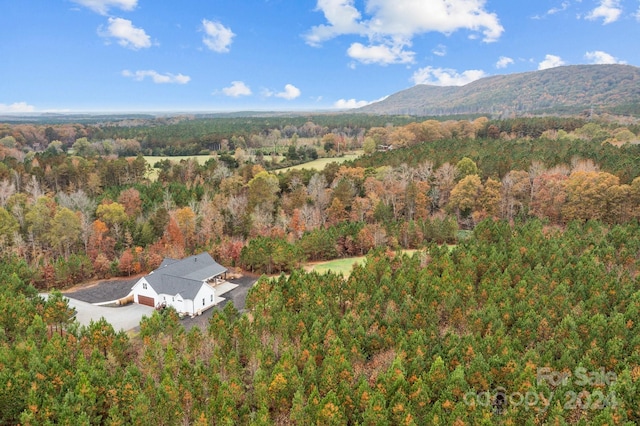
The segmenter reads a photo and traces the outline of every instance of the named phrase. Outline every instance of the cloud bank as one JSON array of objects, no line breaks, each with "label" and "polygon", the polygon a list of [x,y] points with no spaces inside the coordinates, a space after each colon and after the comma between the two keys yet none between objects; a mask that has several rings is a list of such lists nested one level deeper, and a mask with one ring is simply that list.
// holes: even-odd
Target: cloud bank
[{"label": "cloud bank", "polygon": [[459,74],[456,70],[443,68],[437,68],[429,66],[418,70],[413,75],[411,79],[415,84],[426,84],[440,86],[462,86],[484,77],[486,77],[486,73],[481,70],[467,70]]},{"label": "cloud bank", "polygon": [[602,51],[592,51],[590,52],[586,52],[585,57],[590,63],[595,64],[626,64],[626,62],[622,61],[606,52]]},{"label": "cloud bank", "polygon": [[334,103],[334,107],[340,109],[350,109],[359,108],[367,105],[371,103],[367,101],[358,101],[355,99],[340,99]]},{"label": "cloud bank", "polygon": [[0,113],[20,113],[33,112],[35,111],[35,107],[24,102],[17,102],[10,104],[4,104],[0,103]]}]

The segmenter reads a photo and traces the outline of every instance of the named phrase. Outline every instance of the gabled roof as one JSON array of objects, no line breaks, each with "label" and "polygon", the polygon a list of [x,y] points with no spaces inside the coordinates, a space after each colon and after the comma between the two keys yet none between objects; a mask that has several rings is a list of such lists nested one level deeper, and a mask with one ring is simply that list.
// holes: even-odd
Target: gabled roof
[{"label": "gabled roof", "polygon": [[159,269],[174,263],[179,262],[179,260],[167,257],[165,258],[164,258],[161,264],[158,268]]},{"label": "gabled roof", "polygon": [[146,280],[158,294],[166,294],[175,295],[179,294],[186,299],[193,299],[197,294],[205,281],[222,274],[228,270],[213,260],[213,258],[206,252],[180,260],[165,258],[160,267],[145,277]]}]

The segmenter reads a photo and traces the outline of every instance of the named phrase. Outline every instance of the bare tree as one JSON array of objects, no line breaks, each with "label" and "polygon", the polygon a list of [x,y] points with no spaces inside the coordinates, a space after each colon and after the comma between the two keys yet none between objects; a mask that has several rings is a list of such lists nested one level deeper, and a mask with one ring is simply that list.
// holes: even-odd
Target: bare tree
[{"label": "bare tree", "polygon": [[433,174],[433,169],[434,165],[432,161],[427,160],[417,166],[414,170],[415,176],[418,179],[422,181],[428,181]]},{"label": "bare tree", "polygon": [[457,168],[453,165],[447,162],[437,169],[434,175],[435,177],[435,183],[438,188],[438,197],[437,203],[439,208],[443,208],[447,205],[451,191],[455,185],[455,181],[458,174]]},{"label": "bare tree", "polygon": [[0,183],[0,207],[5,207],[8,199],[10,197],[16,192],[16,188],[14,184],[6,180],[2,180]]},{"label": "bare tree", "polygon": [[571,159],[571,172],[581,171],[586,172],[597,172],[600,170],[598,165],[594,163],[592,159],[583,159],[575,157]]},{"label": "bare tree", "polygon": [[57,195],[58,203],[61,207],[65,207],[71,210],[81,212],[90,219],[95,212],[97,205],[96,201],[92,199],[81,189],[69,194],[62,192]]},{"label": "bare tree", "polygon": [[[31,195],[32,199],[36,200],[45,194],[45,190],[42,188],[35,175],[32,175],[32,179],[26,186],[26,192]],[[16,187],[19,191],[19,186],[17,183]]]},{"label": "bare tree", "polygon": [[79,190],[69,194],[62,192],[57,195],[58,203],[61,207],[65,207],[71,210],[80,212],[81,236],[85,249],[85,251],[88,250],[88,243],[91,236],[93,216],[97,206],[97,202],[86,195],[83,190]]},{"label": "bare tree", "polygon": [[328,184],[324,175],[317,173],[312,176],[307,187],[308,193],[314,202],[320,209],[324,210],[327,206],[329,202],[329,197],[327,191]]}]

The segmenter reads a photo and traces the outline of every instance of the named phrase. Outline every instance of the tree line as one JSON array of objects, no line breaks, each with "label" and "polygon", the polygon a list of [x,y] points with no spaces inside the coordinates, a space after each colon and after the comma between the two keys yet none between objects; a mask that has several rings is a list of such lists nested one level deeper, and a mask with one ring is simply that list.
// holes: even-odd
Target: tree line
[{"label": "tree line", "polygon": [[[549,120],[547,128],[537,140],[503,132],[487,138],[477,136],[493,125],[484,118],[469,122],[425,122],[396,127],[372,127],[364,136],[365,142],[375,140],[397,147],[388,152],[375,152],[349,163],[331,163],[322,170],[292,170],[280,173],[267,171],[258,158],[253,160],[239,151],[200,164],[194,160],[162,163],[156,178],[150,178],[149,166],[143,157],[82,156],[46,150],[21,159],[6,155],[0,164],[0,244],[3,249],[25,259],[33,270],[33,278],[38,287],[63,287],[88,278],[135,274],[154,269],[164,256],[179,257],[206,249],[227,266],[242,266],[258,272],[289,270],[304,261],[363,254],[375,247],[420,248],[431,242],[455,241],[457,229],[470,229],[486,218],[521,220],[537,217],[562,227],[570,221],[596,219],[612,225],[637,220],[640,210],[640,148],[627,133],[613,126]],[[283,250],[285,262],[265,261],[259,253],[274,244]]]}]

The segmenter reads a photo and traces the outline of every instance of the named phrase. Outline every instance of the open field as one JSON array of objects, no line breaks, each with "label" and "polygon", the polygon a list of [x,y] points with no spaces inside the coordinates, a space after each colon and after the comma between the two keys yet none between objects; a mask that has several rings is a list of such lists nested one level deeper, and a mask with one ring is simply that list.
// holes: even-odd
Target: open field
[{"label": "open field", "polygon": [[[156,180],[158,171],[154,167],[155,164],[164,160],[168,160],[174,163],[178,163],[183,160],[194,159],[201,165],[205,164],[208,160],[218,158],[218,154],[213,154],[209,155],[179,156],[144,156],[145,161],[148,163],[152,170],[149,173],[147,177],[152,180]],[[296,169],[301,170],[299,169],[323,170],[327,164],[334,163],[332,162],[341,163],[355,159],[362,155],[362,150],[339,157],[322,158],[298,165],[276,170],[274,172],[284,172]],[[282,161],[285,156],[276,156],[276,161]],[[272,160],[272,156],[266,157],[266,159]]]},{"label": "open field", "polygon": [[201,165],[205,164],[209,160],[213,158],[218,158],[217,153],[212,155],[205,155],[183,156],[144,156],[144,158],[147,163],[151,168],[146,177],[153,181],[157,179],[158,174],[158,170],[153,166],[157,163],[164,160],[168,160],[173,163],[178,163],[182,160],[194,159]]},{"label": "open field", "polygon": [[320,273],[326,273],[330,271],[348,277],[352,270],[354,264],[361,264],[365,262],[366,256],[343,258],[325,262],[318,262],[306,264],[304,269],[310,272],[313,271]]},{"label": "open field", "polygon": [[206,155],[184,156],[144,156],[144,158],[152,168],[158,161],[168,160],[174,163],[178,163],[182,160],[194,159],[201,165],[206,163],[210,159],[219,157],[216,154],[212,155]]},{"label": "open field", "polygon": [[355,159],[362,155],[362,152],[355,152],[339,157],[319,158],[310,162],[305,163],[281,169],[276,170],[275,172],[286,172],[290,170],[297,170],[306,169],[317,170],[319,171],[324,169],[326,165],[334,162],[341,163]]},{"label": "open field", "polygon": [[[342,274],[345,278],[349,276],[355,263],[359,265],[364,263],[366,259],[366,256],[359,256],[357,257],[342,258],[324,262],[318,262],[308,263],[304,265],[304,269],[309,272],[314,271],[320,273],[325,273],[330,271],[338,274]],[[402,250],[400,254],[406,254],[410,256],[420,250]]]}]

